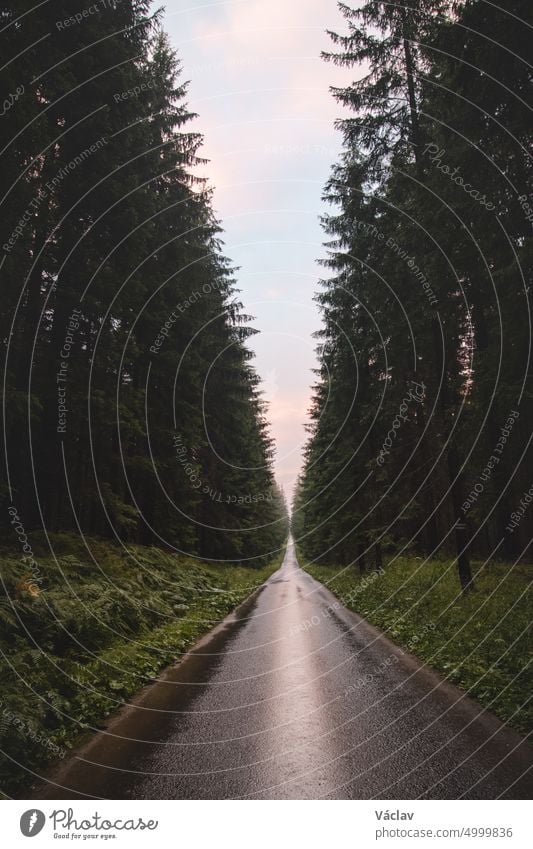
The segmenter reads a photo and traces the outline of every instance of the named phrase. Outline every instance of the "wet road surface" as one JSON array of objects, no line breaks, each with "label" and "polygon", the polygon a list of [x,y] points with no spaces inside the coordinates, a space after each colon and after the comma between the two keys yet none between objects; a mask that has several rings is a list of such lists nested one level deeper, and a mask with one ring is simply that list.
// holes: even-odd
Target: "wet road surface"
[{"label": "wet road surface", "polygon": [[172,668],[55,771],[35,791],[34,798],[184,799],[213,798],[303,799],[338,798],[370,799],[449,798],[530,798],[532,787],[533,748],[455,688],[443,683],[436,674],[383,637],[379,631],[340,605],[328,590],[299,568],[291,543],[282,566],[254,596],[198,644],[179,665]]}]

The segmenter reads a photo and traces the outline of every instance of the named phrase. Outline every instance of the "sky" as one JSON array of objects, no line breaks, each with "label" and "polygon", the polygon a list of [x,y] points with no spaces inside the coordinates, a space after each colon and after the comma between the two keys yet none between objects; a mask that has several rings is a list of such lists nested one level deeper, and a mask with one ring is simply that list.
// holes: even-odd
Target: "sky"
[{"label": "sky", "polygon": [[210,160],[204,170],[214,188],[214,207],[224,229],[225,254],[239,267],[236,277],[245,314],[253,316],[252,326],[260,332],[248,342],[256,355],[255,366],[262,379],[272,436],[276,444],[275,474],[289,501],[300,466],[316,364],[314,331],[320,328],[320,318],[314,298],[322,271],[316,260],[324,254],[324,236],[318,217],[328,209],[321,199],[323,188],[340,150],[340,133],[334,129],[334,120],[344,114],[328,89],[332,85],[345,85],[352,74],[320,59],[320,53],[332,46],[326,30],[344,31],[343,19],[335,0],[230,0],[221,3],[202,0],[167,0],[164,25],[183,64],[183,78],[190,80],[188,104],[199,115],[194,127],[206,136],[202,154]]}]

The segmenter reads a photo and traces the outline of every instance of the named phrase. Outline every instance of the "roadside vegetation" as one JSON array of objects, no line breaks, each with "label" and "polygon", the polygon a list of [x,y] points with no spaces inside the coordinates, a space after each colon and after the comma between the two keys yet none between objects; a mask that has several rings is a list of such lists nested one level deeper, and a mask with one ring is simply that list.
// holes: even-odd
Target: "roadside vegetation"
[{"label": "roadside vegetation", "polygon": [[524,565],[472,562],[476,591],[461,595],[456,579],[454,563],[448,559],[423,562],[421,558],[397,557],[380,572],[358,572],[352,567],[338,568],[307,563],[300,557],[300,562],[310,574],[325,585],[349,608],[383,630],[389,638],[439,671],[449,681],[460,687],[517,730],[526,733],[533,728],[531,657],[531,614],[532,598],[530,567]]},{"label": "roadside vegetation", "polygon": [[45,555],[37,534],[33,540],[43,579],[39,587],[22,574],[20,556],[4,549],[0,556],[5,596],[0,603],[1,639],[0,745],[4,753],[0,770],[0,788],[6,797],[32,784],[32,769],[39,774],[47,762],[62,756],[84,733],[101,727],[102,720],[155,677],[162,668],[178,660],[191,645],[248,596],[280,565],[283,551],[261,568],[209,564],[151,547],[129,545],[126,549],[106,541],[88,540],[92,558],[82,540],[69,534],[58,534],[51,540],[57,560]]}]

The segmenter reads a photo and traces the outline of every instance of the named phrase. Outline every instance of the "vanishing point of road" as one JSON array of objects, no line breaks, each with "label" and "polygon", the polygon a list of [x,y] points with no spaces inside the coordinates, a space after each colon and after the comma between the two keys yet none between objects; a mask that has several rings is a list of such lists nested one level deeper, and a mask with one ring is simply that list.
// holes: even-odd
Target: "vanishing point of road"
[{"label": "vanishing point of road", "polygon": [[331,593],[299,567],[290,541],[282,566],[254,595],[125,708],[35,788],[34,798],[175,799],[295,799],[531,798],[533,749],[519,736],[415,658],[401,650],[360,617],[344,608]]}]

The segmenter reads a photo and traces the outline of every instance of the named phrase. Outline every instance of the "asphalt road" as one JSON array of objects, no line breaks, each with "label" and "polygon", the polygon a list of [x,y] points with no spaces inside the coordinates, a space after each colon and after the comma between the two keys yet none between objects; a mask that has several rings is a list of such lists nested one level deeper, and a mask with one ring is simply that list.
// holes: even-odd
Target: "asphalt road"
[{"label": "asphalt road", "polygon": [[455,688],[444,683],[434,672],[384,638],[379,631],[340,605],[327,590],[299,568],[290,544],[282,568],[247,602],[205,638],[183,660],[137,698],[35,790],[34,798],[186,799],[208,798],[349,799],[472,798],[530,798],[532,789],[532,748]]}]

